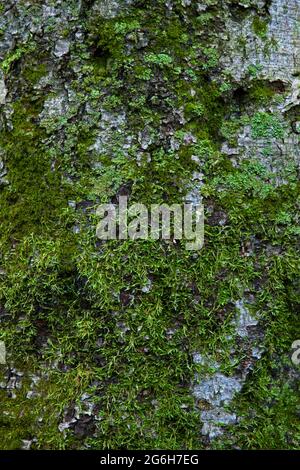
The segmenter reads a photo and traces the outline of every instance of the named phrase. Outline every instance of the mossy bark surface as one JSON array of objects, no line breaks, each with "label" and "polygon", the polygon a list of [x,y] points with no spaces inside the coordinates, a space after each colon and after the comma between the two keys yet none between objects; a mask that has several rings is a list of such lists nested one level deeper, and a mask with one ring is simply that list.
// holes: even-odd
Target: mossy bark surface
[{"label": "mossy bark surface", "polygon": [[[0,449],[67,449],[296,449],[299,445],[299,367],[291,361],[293,341],[300,339],[299,310],[299,272],[300,0],[205,0],[124,0],[0,1],[0,339],[6,347],[6,364],[0,365]],[[188,196],[205,205],[205,245],[200,252],[186,251],[184,242],[116,240],[103,243],[96,238],[97,208],[101,203],[116,203],[119,196],[128,195],[130,203],[159,204],[183,203]]]}]

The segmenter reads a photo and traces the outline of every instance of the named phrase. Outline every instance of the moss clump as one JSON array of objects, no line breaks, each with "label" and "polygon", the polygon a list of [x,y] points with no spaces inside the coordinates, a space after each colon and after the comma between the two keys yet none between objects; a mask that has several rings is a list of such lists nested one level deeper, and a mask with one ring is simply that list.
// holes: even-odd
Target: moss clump
[{"label": "moss clump", "polygon": [[275,138],[279,139],[284,137],[284,128],[278,117],[272,114],[265,112],[258,112],[253,116],[251,124],[252,124],[252,136],[255,138]]},{"label": "moss clump", "polygon": [[276,93],[273,86],[270,83],[262,81],[255,81],[257,82],[253,83],[249,91],[249,99],[253,102],[260,104],[266,104],[270,102],[274,97]]},{"label": "moss clump", "polygon": [[268,29],[268,21],[264,19],[259,17],[260,16],[255,16],[254,20],[253,18],[252,26],[254,33],[262,39],[264,39],[267,37]]},{"label": "moss clump", "polygon": [[28,102],[23,98],[14,104],[13,131],[9,133],[3,132],[0,137],[2,147],[6,150],[7,160],[7,166],[10,176],[10,184],[1,190],[1,217],[6,236],[21,239],[23,235],[40,229],[44,221],[52,219],[54,221],[62,204],[62,199],[59,174],[51,170],[51,157],[46,153],[42,143],[44,135],[42,130],[37,127],[34,121],[42,105],[39,99]]}]

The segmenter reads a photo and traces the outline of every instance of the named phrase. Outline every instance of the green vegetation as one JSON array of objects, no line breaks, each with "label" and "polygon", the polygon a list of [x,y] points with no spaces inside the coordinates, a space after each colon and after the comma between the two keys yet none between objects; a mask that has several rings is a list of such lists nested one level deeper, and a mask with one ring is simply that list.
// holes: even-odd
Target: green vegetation
[{"label": "green vegetation", "polygon": [[9,54],[1,64],[1,67],[4,72],[7,73],[9,72],[12,65],[14,63],[22,58],[25,54],[30,53],[34,51],[36,46],[33,42],[28,42],[28,44],[18,47],[13,53]]},{"label": "green vegetation", "polygon": [[[225,334],[234,314],[234,302],[247,292],[253,296],[253,309],[260,312],[266,337],[264,354],[234,404],[242,421],[211,446],[227,448],[237,445],[243,448],[297,448],[296,391],[283,384],[285,375],[272,379],[280,358],[288,354],[292,343],[300,334],[295,311],[299,305],[298,291],[295,282],[299,267],[296,241],[299,188],[294,173],[285,185],[276,188],[269,171],[262,165],[249,160],[235,169],[228,156],[220,154],[220,145],[224,137],[234,143],[241,120],[225,120],[231,110],[231,88],[211,79],[207,73],[218,68],[219,52],[209,46],[208,30],[202,37],[198,29],[214,20],[210,13],[182,21],[182,5],[179,1],[169,16],[165,16],[165,1],[160,0],[147,9],[133,7],[130,15],[106,20],[96,15],[85,19],[86,40],[72,48],[81,60],[80,74],[68,82],[74,103],[63,116],[52,116],[42,123],[39,118],[47,95],[33,87],[48,70],[43,63],[30,69],[26,64],[35,63],[34,48],[27,49],[18,92],[13,104],[13,130],[1,128],[0,145],[4,149],[10,184],[0,188],[0,311],[8,313],[1,324],[0,335],[16,368],[24,372],[22,388],[14,390],[15,400],[0,389],[0,448],[17,449],[22,439],[38,438],[31,448],[50,449],[146,449],[202,449],[200,412],[206,405],[196,404],[191,394],[191,385],[200,366],[193,363],[192,354],[197,351],[217,357],[226,364],[228,373],[234,373],[236,366],[228,361],[229,340]],[[206,209],[205,246],[198,255],[185,250],[184,243],[115,241],[100,244],[95,235],[97,221],[95,210],[100,202],[107,202],[123,190],[129,192],[130,200],[146,203],[181,202],[190,187],[193,172],[200,169],[191,156],[198,156],[205,183],[201,189]],[[82,394],[89,394],[96,407],[98,418],[88,432],[60,431],[58,426],[75,406],[82,409]],[[259,110],[251,119],[252,137],[282,139],[285,129],[275,114]],[[104,114],[108,123],[100,139],[109,141],[105,149],[92,147],[99,136],[99,123]],[[139,30],[147,31],[150,47],[138,49],[135,35]],[[146,128],[151,138],[147,150],[140,155],[139,136]],[[25,51],[18,50],[1,64],[6,73]],[[34,397],[27,399],[32,373],[41,374]],[[259,101],[269,97],[269,89],[256,87],[251,92]],[[241,248],[254,238],[258,247],[246,256]],[[124,110],[125,118],[110,126],[110,120],[117,119]],[[170,136],[178,145],[178,150],[170,150]],[[4,367],[0,365],[0,383],[4,378]],[[219,223],[218,214],[226,218],[223,225]],[[131,145],[125,145],[127,137],[132,137]],[[131,49],[126,50],[129,33]]]},{"label": "green vegetation", "polygon": [[149,53],[145,58],[146,63],[155,64],[160,66],[171,65],[173,61],[171,57],[167,54],[162,54],[164,53],[159,54]]},{"label": "green vegetation", "polygon": [[275,91],[274,90],[270,84],[263,81],[257,80],[259,81],[254,82],[251,87],[249,91],[249,98],[259,104],[267,104],[273,99],[275,95]]},{"label": "green vegetation", "polygon": [[257,36],[258,36],[263,39],[265,39],[267,35],[268,29],[268,21],[259,17],[260,16],[255,16],[255,17],[252,24],[253,30]]},{"label": "green vegetation", "polygon": [[271,114],[266,112],[259,112],[254,115],[252,122],[252,136],[255,138],[274,138],[278,139],[283,138],[284,134],[284,129],[282,124],[279,120],[277,116]]}]

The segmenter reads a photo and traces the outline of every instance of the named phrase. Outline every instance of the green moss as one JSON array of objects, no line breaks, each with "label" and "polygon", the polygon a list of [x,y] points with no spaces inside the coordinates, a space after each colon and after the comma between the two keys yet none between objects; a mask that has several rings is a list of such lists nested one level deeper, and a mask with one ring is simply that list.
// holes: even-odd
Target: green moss
[{"label": "green moss", "polygon": [[[298,396],[297,384],[291,381],[284,369],[289,367],[290,363],[290,359],[285,355],[284,359],[270,355],[261,360],[243,390],[239,400],[234,404],[242,418],[239,425],[235,429],[229,428],[229,432],[233,432],[233,439],[231,440],[224,438],[222,444],[219,440],[213,447],[218,448],[230,447],[234,445],[246,450],[253,449],[281,449],[285,450],[298,448],[299,432],[300,432],[298,420],[297,421]],[[282,375],[278,377],[278,371],[279,367]]]},{"label": "green moss", "polygon": [[249,64],[248,71],[249,75],[254,78],[257,78],[259,74],[262,70],[262,68],[263,68],[261,64],[251,64],[250,66]]},{"label": "green moss", "polygon": [[[219,154],[222,137],[233,145],[242,119],[228,120],[233,104],[224,99],[231,90],[212,80],[208,73],[217,70],[219,57],[217,49],[210,47],[209,30],[221,20],[214,14],[184,16],[181,2],[175,2],[169,16],[165,15],[165,0],[160,0],[147,9],[134,7],[129,15],[108,20],[93,15],[84,21],[88,38],[74,50],[83,62],[79,78],[69,82],[79,106],[58,121],[51,121],[47,127],[38,123],[44,100],[32,87],[47,70],[28,54],[21,70],[27,92],[14,103],[13,130],[3,130],[0,137],[8,170],[9,185],[0,189],[1,236],[0,255],[1,278],[0,307],[11,315],[2,324],[0,336],[17,368],[26,371],[23,386],[13,401],[1,390],[0,409],[14,415],[2,418],[1,448],[18,448],[21,440],[37,436],[35,447],[45,449],[79,449],[89,445],[91,449],[195,449],[206,447],[200,436],[200,416],[190,392],[190,386],[199,367],[193,363],[192,354],[196,351],[219,357],[227,374],[236,368],[228,359],[229,342],[226,333],[231,320],[230,305],[247,291],[255,298],[252,308],[262,313],[266,352],[235,404],[238,414],[248,418],[231,430],[231,440],[218,442],[217,446],[263,448],[271,446],[294,447],[296,395],[277,381],[273,388],[268,368],[274,353],[281,355],[288,350],[298,330],[294,312],[298,306],[297,291],[293,281],[297,274],[296,228],[297,218],[295,203],[299,189],[293,176],[284,186],[276,188],[268,171],[259,163],[246,162],[235,169],[228,156]],[[116,241],[100,244],[95,235],[96,220],[95,209],[100,201],[108,202],[121,190],[130,192],[130,200],[148,204],[156,202],[181,202],[189,187],[193,172],[199,169],[191,156],[198,156],[204,181],[201,191],[206,205],[205,247],[197,256],[185,250],[184,242]],[[90,393],[99,413],[94,436],[76,436],[71,429],[65,435],[57,429],[68,409],[82,406],[82,393]],[[125,126],[108,130],[110,147],[98,152],[91,149],[99,133],[100,112],[103,108],[110,113],[126,110]],[[254,138],[282,138],[284,129],[277,115],[258,111],[250,121]],[[272,98],[268,85],[253,80],[248,99],[262,103]],[[36,391],[40,394],[28,401],[26,394],[30,388],[29,374],[32,370],[43,375]],[[140,156],[139,136],[146,128],[151,136],[150,147]],[[257,251],[243,257],[242,243],[257,240]],[[147,35],[149,46],[139,49],[136,41],[139,30]],[[275,397],[275,405],[266,411],[265,406],[270,390]],[[225,224],[221,225],[211,219],[219,213],[224,214]],[[124,136],[133,136],[131,148],[124,148]],[[269,254],[269,246],[280,246],[281,254]],[[170,151],[170,137],[179,145],[178,151]],[[249,418],[254,407],[258,423]],[[85,120],[81,118],[82,109],[90,110]],[[5,63],[7,71],[18,56]],[[252,67],[252,77],[259,72],[259,67]],[[144,291],[151,280],[149,292]]]},{"label": "green moss", "polygon": [[162,54],[164,53],[158,54],[149,53],[145,58],[146,63],[154,64],[157,65],[162,66],[171,65],[173,61],[171,57],[167,54]]},{"label": "green moss", "polygon": [[262,81],[258,81],[254,83],[253,83],[249,91],[249,96],[250,100],[256,102],[254,103],[268,104],[274,97],[276,93],[272,85],[267,82]]},{"label": "green moss", "polygon": [[29,81],[33,85],[37,83],[41,78],[45,76],[47,72],[47,68],[46,64],[40,63],[36,63],[32,62],[28,59],[24,68],[24,75],[25,79]]},{"label": "green moss", "polygon": [[252,136],[255,138],[275,138],[279,139],[284,137],[284,130],[282,122],[279,121],[278,117],[272,114],[265,112],[258,112],[253,116],[251,124],[252,124]]},{"label": "green moss", "polygon": [[51,170],[51,158],[45,153],[41,143],[43,132],[34,123],[35,116],[42,107],[39,101],[28,104],[22,99],[14,105],[13,132],[1,134],[1,143],[7,153],[7,167],[10,174],[10,184],[1,191],[1,218],[3,222],[8,218],[9,224],[5,223],[5,230],[17,239],[23,234],[39,229],[41,222],[50,218],[55,211],[61,208],[61,196],[59,176]]},{"label": "green moss", "polygon": [[266,38],[268,30],[268,21],[259,17],[257,14],[253,20],[252,25],[252,26],[254,33],[261,38],[264,39]]},{"label": "green moss", "polygon": [[14,51],[7,56],[5,58],[0,65],[3,71],[7,74],[8,74],[13,63],[21,59],[25,54],[32,53],[36,48],[36,44],[33,42],[28,42],[27,44],[19,47]]}]

